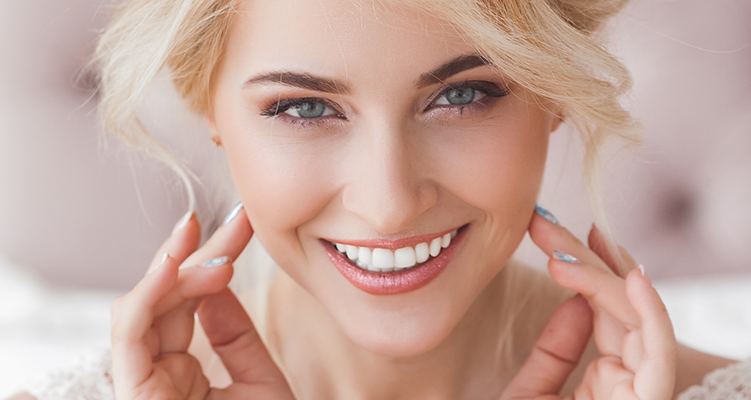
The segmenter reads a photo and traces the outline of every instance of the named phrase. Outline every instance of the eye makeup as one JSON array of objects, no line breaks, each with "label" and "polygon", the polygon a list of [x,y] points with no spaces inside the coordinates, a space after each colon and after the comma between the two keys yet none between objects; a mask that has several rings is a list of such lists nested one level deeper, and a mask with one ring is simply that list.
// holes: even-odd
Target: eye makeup
[{"label": "eye makeup", "polygon": [[[493,104],[496,99],[504,97],[510,93],[509,89],[500,87],[493,82],[476,80],[467,80],[448,84],[436,91],[425,101],[426,105],[421,107],[421,113],[426,114],[434,111],[441,114],[441,119],[451,118],[447,113],[463,115],[467,113],[480,112]],[[296,98],[279,99],[268,102],[261,107],[260,115],[271,118],[280,119],[294,127],[301,128],[318,128],[329,127],[333,124],[346,120],[347,116],[336,103],[328,99],[319,97],[302,97]],[[437,102],[445,98],[451,91],[466,91],[468,88],[473,95],[471,101],[463,104],[452,104],[447,100],[441,104]],[[288,111],[297,109],[298,115],[300,109],[310,109],[309,105],[323,105],[324,111],[318,116],[307,117],[291,115]]]}]

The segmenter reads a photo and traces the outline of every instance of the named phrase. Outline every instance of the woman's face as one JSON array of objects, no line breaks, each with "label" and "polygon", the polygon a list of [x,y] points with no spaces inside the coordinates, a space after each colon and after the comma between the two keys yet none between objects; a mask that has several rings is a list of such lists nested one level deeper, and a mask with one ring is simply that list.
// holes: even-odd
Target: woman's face
[{"label": "woman's face", "polygon": [[[530,220],[544,168],[549,133],[558,125],[554,107],[497,74],[448,24],[408,9],[364,7],[351,0],[259,0],[242,2],[232,26],[226,51],[217,71],[213,95],[214,115],[209,121],[227,151],[234,180],[256,234],[282,270],[319,301],[350,340],[374,352],[400,356],[420,354],[436,346],[449,334],[484,288],[501,269],[523,237]],[[442,236],[457,232],[446,249],[441,247]]]}]

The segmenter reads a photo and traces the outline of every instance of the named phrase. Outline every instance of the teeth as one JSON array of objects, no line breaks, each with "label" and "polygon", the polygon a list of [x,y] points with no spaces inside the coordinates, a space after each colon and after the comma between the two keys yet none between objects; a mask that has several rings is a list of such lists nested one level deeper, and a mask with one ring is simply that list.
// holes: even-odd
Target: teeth
[{"label": "teeth", "polygon": [[405,247],[392,251],[388,249],[361,247],[337,243],[333,243],[339,252],[344,254],[359,267],[365,270],[377,272],[386,272],[397,271],[413,267],[426,261],[431,257],[437,257],[443,249],[448,247],[457,233],[456,230],[434,239],[430,243],[426,242],[420,243],[413,247]]},{"label": "teeth", "polygon": [[349,245],[347,245],[346,248],[346,254],[349,259],[353,261],[357,260],[359,251],[358,247]]},{"label": "teeth", "polygon": [[396,268],[406,268],[414,266],[416,264],[416,260],[415,249],[411,247],[406,247],[398,249],[394,253],[394,263]]},{"label": "teeth", "polygon": [[372,251],[370,248],[364,247],[360,247],[358,253],[358,261],[365,265],[372,264]]},{"label": "teeth", "polygon": [[426,261],[429,257],[430,256],[429,249],[429,245],[426,243],[419,243],[415,248],[416,259],[417,263],[421,263]]},{"label": "teeth", "polygon": [[442,247],[441,246],[441,238],[437,238],[433,240],[432,240],[429,247],[429,252],[430,256],[435,257],[440,253]]},{"label": "teeth", "polygon": [[372,254],[372,264],[380,269],[390,269],[394,268],[394,252],[390,250],[381,248],[374,248]]}]

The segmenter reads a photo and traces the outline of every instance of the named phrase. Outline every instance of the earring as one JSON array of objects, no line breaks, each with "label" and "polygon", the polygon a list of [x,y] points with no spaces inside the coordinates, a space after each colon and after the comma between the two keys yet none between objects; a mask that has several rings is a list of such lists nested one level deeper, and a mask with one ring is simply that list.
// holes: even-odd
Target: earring
[{"label": "earring", "polygon": [[211,139],[217,147],[221,147],[222,146],[222,142],[220,138],[219,137],[215,135],[214,137],[213,135]]}]

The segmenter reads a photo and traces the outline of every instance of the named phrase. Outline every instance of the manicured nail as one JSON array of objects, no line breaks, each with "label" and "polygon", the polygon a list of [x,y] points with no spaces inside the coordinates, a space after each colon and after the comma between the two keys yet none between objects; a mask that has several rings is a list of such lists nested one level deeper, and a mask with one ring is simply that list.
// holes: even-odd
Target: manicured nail
[{"label": "manicured nail", "polygon": [[544,208],[536,204],[535,207],[535,211],[542,217],[547,221],[557,225],[559,224],[559,220],[550,212]]},{"label": "manicured nail", "polygon": [[172,233],[173,234],[180,230],[185,226],[195,213],[191,210],[181,217],[173,228]]},{"label": "manicured nail", "polygon": [[579,264],[580,262],[577,258],[564,252],[558,250],[554,250],[553,254],[553,258],[563,261],[570,264]]},{"label": "manicured nail", "polygon": [[170,255],[166,252],[165,252],[160,259],[160,261],[148,270],[147,273],[150,273],[160,268],[165,263],[169,256]]},{"label": "manicured nail", "polygon": [[238,214],[241,209],[242,209],[243,205],[241,201],[239,202],[238,202],[226,216],[223,222],[223,225],[225,225],[232,221]]},{"label": "manicured nail", "polygon": [[221,256],[223,257],[218,257],[210,260],[201,265],[203,266],[202,267],[208,268],[217,267],[226,264],[230,261],[230,257],[226,256]]},{"label": "manicured nail", "polygon": [[639,263],[638,267],[642,275],[642,276],[646,277],[646,274],[644,265],[640,264]]}]

